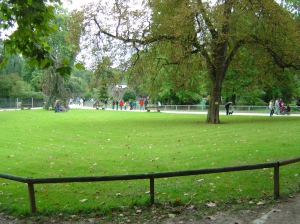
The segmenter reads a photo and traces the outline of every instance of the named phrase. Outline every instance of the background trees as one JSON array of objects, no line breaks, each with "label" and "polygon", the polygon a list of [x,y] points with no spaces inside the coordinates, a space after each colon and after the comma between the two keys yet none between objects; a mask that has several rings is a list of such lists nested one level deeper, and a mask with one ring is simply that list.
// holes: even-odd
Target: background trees
[{"label": "background trees", "polygon": [[[105,88],[125,81],[138,96],[149,96],[154,103],[158,100],[170,104],[192,104],[199,103],[202,96],[210,95],[210,107],[206,122],[211,123],[219,123],[219,105],[227,100],[242,104],[261,104],[275,97],[283,97],[287,102],[298,96],[298,75],[296,71],[299,67],[299,25],[297,0],[281,1],[281,6],[272,0],[260,1],[238,1],[234,0],[220,1],[213,5],[200,1],[176,0],[176,4],[170,0],[137,1],[133,4],[123,1],[113,2],[103,1],[85,8],[83,12],[77,11],[68,14],[56,5],[60,1],[56,0],[45,2],[32,0],[19,3],[11,0],[1,1],[1,27],[7,29],[15,23],[21,24],[17,32],[26,28],[25,34],[17,41],[24,40],[23,46],[17,46],[16,32],[0,46],[0,61],[7,61],[7,66],[1,70],[1,74],[18,74],[34,91],[49,90],[49,80],[60,80],[62,89],[69,89],[82,97],[107,99]],[[50,68],[52,76],[71,72],[71,66],[64,66],[73,64],[81,46],[84,57],[91,63],[90,71],[82,71],[75,69],[72,76],[54,79],[43,77],[43,83],[41,83],[42,74],[47,74],[40,67],[32,68],[32,64]],[[22,12],[38,6],[46,11],[34,10],[29,20]],[[9,49],[15,46],[15,53],[25,51],[23,55],[24,60],[18,55],[7,57],[6,53],[13,53]],[[31,50],[32,55],[26,58],[26,50],[33,43],[39,50]],[[45,16],[44,24],[38,25],[38,20]],[[48,27],[44,30],[39,31],[43,26]],[[32,33],[27,32],[30,27]],[[14,16],[20,16],[16,20]]]},{"label": "background trees", "polygon": [[[66,10],[60,7],[57,7],[55,17],[51,22],[58,28],[58,31],[49,35],[47,39],[48,46],[51,46],[54,55],[56,59],[56,62],[45,70],[43,74],[42,83],[42,90],[47,97],[45,107],[47,109],[52,106],[53,106],[56,99],[60,99],[67,107],[71,94],[70,89],[66,88],[66,84],[70,78],[68,75],[62,76],[60,71],[65,63],[74,64],[76,53],[76,45],[67,42],[68,31],[67,18],[67,14]],[[70,66],[69,69],[68,74],[70,74],[72,69]],[[63,70],[67,70],[64,67]]]},{"label": "background trees", "polygon": [[55,7],[52,3],[60,3],[60,0],[41,1],[37,0],[23,1],[5,0],[0,1],[0,18],[1,16],[0,29],[13,31],[4,41],[5,56],[4,54],[0,63],[7,61],[9,56],[20,53],[25,57],[30,58],[30,63],[33,65],[37,65],[46,68],[55,63],[55,59],[51,53],[51,49],[47,43],[47,38],[51,33],[55,32],[57,28],[51,21],[55,16]]},{"label": "background trees", "polygon": [[[272,62],[274,68],[283,68],[299,69],[299,35],[297,25],[293,19],[291,13],[285,10],[275,2],[270,0],[262,1],[238,1],[234,0],[220,1],[212,6],[205,2],[197,1],[178,0],[175,5],[173,0],[162,1],[155,0],[142,3],[142,7],[137,8],[124,1],[108,4],[98,4],[86,9],[85,24],[86,28],[85,33],[90,37],[95,37],[90,41],[104,47],[98,50],[104,52],[114,50],[116,46],[121,49],[120,44],[124,42],[123,48],[127,46],[136,51],[135,59],[131,61],[134,66],[133,74],[137,74],[136,77],[145,77],[152,82],[151,88],[146,86],[149,91],[157,86],[161,86],[164,80],[171,80],[171,85],[180,90],[180,84],[183,90],[187,90],[194,82],[199,84],[197,76],[204,68],[210,83],[210,105],[206,123],[219,123],[219,106],[221,102],[221,94],[223,82],[231,65],[234,71],[234,61],[247,60],[242,57],[249,55],[254,50],[263,53],[263,57],[253,57],[253,61],[260,61],[263,65]],[[265,77],[265,73],[259,73],[259,77]],[[151,67],[156,75],[151,76]],[[154,61],[152,67],[146,65]],[[96,27],[98,32],[91,32]],[[140,78],[141,82],[146,79]],[[270,73],[271,77],[275,75]]]}]

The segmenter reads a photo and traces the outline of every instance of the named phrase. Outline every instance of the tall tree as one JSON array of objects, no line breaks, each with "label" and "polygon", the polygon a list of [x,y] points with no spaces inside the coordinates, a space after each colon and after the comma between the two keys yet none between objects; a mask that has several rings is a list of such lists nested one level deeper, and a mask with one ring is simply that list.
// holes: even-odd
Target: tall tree
[{"label": "tall tree", "polygon": [[[287,68],[300,69],[299,47],[299,33],[291,14],[273,0],[219,0],[213,5],[201,0],[167,0],[135,1],[133,6],[126,0],[113,2],[107,1],[102,1],[92,7],[85,9],[86,15],[85,21],[86,35],[90,37],[96,37],[90,41],[102,46],[100,50],[104,53],[113,49],[115,53],[119,53],[122,44],[123,48],[130,47],[138,53],[149,50],[154,44],[159,43],[167,47],[172,46],[176,51],[171,54],[171,60],[166,63],[173,65],[191,59],[194,55],[198,55],[198,63],[205,64],[210,82],[210,103],[206,123],[220,123],[219,114],[219,107],[221,100],[222,85],[229,66],[236,59],[236,55],[242,47],[248,50],[259,48],[267,52],[275,63],[282,69]],[[124,59],[128,52],[124,51]],[[120,55],[114,58],[119,59]]]},{"label": "tall tree", "polygon": [[109,98],[108,89],[109,91],[109,86],[112,84],[120,84],[122,80],[122,77],[112,68],[112,64],[109,58],[107,57],[102,57],[102,61],[99,61],[97,66],[94,72],[94,78],[91,86],[89,87],[97,88],[99,95],[98,93],[99,100],[103,102],[104,100]]},{"label": "tall tree", "polygon": [[50,34],[47,40],[49,46],[51,46],[54,54],[56,58],[56,63],[52,65],[44,72],[42,86],[43,92],[49,97],[46,101],[45,108],[47,109],[54,104],[55,101],[58,97],[67,107],[70,96],[70,93],[66,86],[65,82],[69,79],[69,76],[60,77],[60,73],[58,71],[61,69],[62,65],[69,62],[71,65],[74,60],[76,55],[75,46],[71,43],[67,44],[67,40],[66,39],[68,30],[67,19],[67,13],[65,9],[58,7],[56,9],[55,19],[52,20],[52,23],[58,27],[58,31],[52,34]]}]

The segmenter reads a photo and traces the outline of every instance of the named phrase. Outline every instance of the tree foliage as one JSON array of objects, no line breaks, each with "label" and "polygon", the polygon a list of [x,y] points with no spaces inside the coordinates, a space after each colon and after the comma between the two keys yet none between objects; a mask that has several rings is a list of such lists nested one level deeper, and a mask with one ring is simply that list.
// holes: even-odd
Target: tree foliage
[{"label": "tree foliage", "polygon": [[75,76],[71,76],[70,79],[67,80],[66,84],[66,88],[68,88],[72,94],[72,97],[78,96],[77,97],[84,95],[88,92],[88,85],[86,81],[83,78]]},{"label": "tree foliage", "polygon": [[[74,62],[76,54],[75,46],[71,43],[67,41],[66,37],[68,36],[67,13],[64,9],[57,7],[55,17],[51,22],[57,26],[59,31],[49,35],[47,42],[49,46],[53,49],[53,54],[56,58],[56,62],[45,70],[43,74],[42,83],[42,89],[44,93],[48,97],[46,101],[45,108],[48,109],[53,105],[56,99],[60,99],[67,107],[71,95],[69,90],[66,86],[66,82],[69,80],[69,76],[65,76],[61,77],[61,72],[66,69],[61,65],[68,63],[72,64]],[[71,67],[69,67],[70,70],[66,73],[71,74]]]},{"label": "tree foliage", "polygon": [[126,102],[131,102],[135,101],[136,97],[136,95],[135,91],[130,90],[126,90],[123,95],[123,101]]},{"label": "tree foliage", "polygon": [[7,98],[13,95],[13,89],[17,84],[18,82],[22,81],[21,77],[16,73],[12,73],[14,74],[4,75],[0,75],[0,98]]},{"label": "tree foliage", "polygon": [[112,68],[112,63],[108,57],[104,57],[100,58],[103,59],[100,62],[98,58],[98,63],[95,70],[94,71],[92,83],[91,82],[90,88],[97,88],[98,90],[98,96],[99,100],[103,102],[104,100],[109,98],[109,94],[108,93],[109,87],[121,83],[124,76],[123,74],[117,71],[117,70]]},{"label": "tree foliage", "polygon": [[[210,81],[210,102],[206,123],[220,123],[219,114],[219,106],[221,102],[222,87],[228,70],[234,61],[239,61],[238,52],[245,51],[251,53],[254,49],[264,53],[264,57],[252,58],[262,64],[271,61],[276,69],[300,69],[299,51],[300,47],[298,27],[291,12],[286,10],[273,0],[251,0],[235,0],[217,1],[214,5],[200,0],[176,0],[176,4],[171,0],[135,1],[133,5],[124,0],[114,2],[102,1],[95,5],[85,9],[85,24],[86,34],[90,39],[90,43],[98,43],[97,51],[103,53],[118,54],[118,59],[125,56],[132,51],[136,52],[135,60],[131,61],[140,77],[149,77],[141,63],[153,63],[152,69],[156,69],[159,76],[168,74],[161,69],[177,70],[178,73],[172,71],[171,75],[166,77],[170,79],[173,85],[177,87],[179,82],[185,90],[185,82],[189,85],[192,79],[199,83],[197,75],[204,67]],[[151,82],[155,83],[155,76],[150,76]],[[131,49],[124,50],[122,55],[118,53],[122,49]],[[150,57],[144,57],[145,52]],[[266,79],[265,74],[260,75]],[[160,65],[156,66],[159,60]]]},{"label": "tree foliage", "polygon": [[71,96],[70,90],[66,88],[65,83],[64,77],[63,77],[57,73],[53,67],[51,67],[44,71],[44,73],[42,83],[43,92],[47,97],[44,107],[47,111],[51,106],[53,109],[55,100],[59,99],[63,105],[67,108],[68,108],[68,103]]},{"label": "tree foliage", "polygon": [[[57,54],[53,51],[52,46],[48,42],[50,35],[59,31],[59,27],[52,21],[56,19],[57,5],[61,4],[61,0],[26,0],[22,1],[10,0],[2,0],[0,3],[0,33],[3,32],[6,36],[4,40],[4,46],[5,54],[1,54],[0,61],[0,65],[4,66],[7,62],[10,55],[20,54],[24,57],[29,59],[29,63],[32,67],[37,66],[43,68],[47,68],[51,66],[57,65],[57,60],[61,60],[61,58],[56,58]],[[64,60],[60,62],[60,67],[55,70],[61,75],[70,75],[73,61]]]},{"label": "tree foliage", "polygon": [[4,69],[0,69],[0,73],[5,74],[11,74],[16,73],[21,77],[22,70],[23,60],[19,55],[10,55],[8,58],[6,65],[6,66],[2,68]]}]

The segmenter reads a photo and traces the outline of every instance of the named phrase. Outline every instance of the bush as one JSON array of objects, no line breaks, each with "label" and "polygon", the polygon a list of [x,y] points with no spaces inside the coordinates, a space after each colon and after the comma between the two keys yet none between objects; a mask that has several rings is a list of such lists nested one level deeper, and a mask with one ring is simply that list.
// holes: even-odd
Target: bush
[{"label": "bush", "polygon": [[123,97],[123,101],[126,102],[131,100],[129,99],[136,99],[136,93],[130,90],[128,90],[124,92]]}]

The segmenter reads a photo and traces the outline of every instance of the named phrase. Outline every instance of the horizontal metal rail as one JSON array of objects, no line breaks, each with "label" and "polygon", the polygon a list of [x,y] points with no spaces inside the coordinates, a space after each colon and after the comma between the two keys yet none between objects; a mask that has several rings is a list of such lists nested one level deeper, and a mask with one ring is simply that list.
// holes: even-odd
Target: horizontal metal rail
[{"label": "horizontal metal rail", "polygon": [[300,161],[300,157],[291,159],[279,162],[273,162],[257,164],[238,166],[205,169],[193,170],[177,171],[169,172],[153,173],[139,174],[123,175],[101,176],[72,177],[48,178],[32,178],[28,177],[26,178],[3,173],[0,173],[0,178],[26,183],[28,184],[28,188],[30,204],[30,208],[31,212],[36,212],[36,207],[34,189],[34,184],[57,183],[80,182],[90,182],[113,181],[127,180],[150,179],[150,203],[154,205],[154,182],[155,178],[162,178],[171,177],[186,176],[204,174],[208,174],[239,171],[252,170],[266,168],[274,168],[274,196],[279,198],[279,167],[282,166],[298,162]]}]

